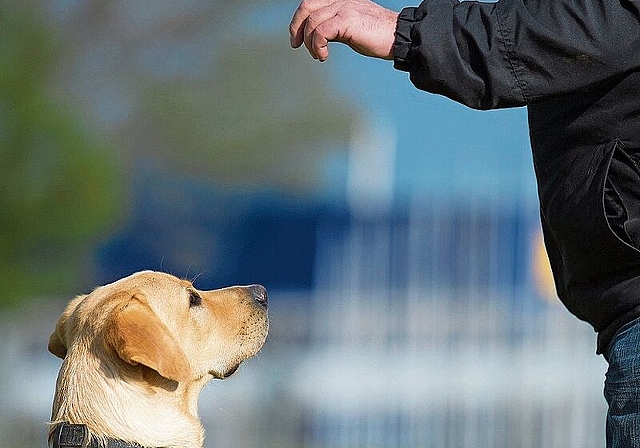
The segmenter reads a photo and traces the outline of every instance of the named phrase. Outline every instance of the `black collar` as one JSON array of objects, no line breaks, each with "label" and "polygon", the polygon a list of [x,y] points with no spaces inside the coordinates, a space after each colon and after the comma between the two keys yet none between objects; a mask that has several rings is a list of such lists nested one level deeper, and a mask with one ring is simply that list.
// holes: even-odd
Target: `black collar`
[{"label": "black collar", "polygon": [[57,425],[54,430],[49,439],[49,444],[50,448],[143,448],[140,445],[110,438],[106,439],[106,444],[102,447],[97,438],[91,435],[86,425],[82,424],[71,424],[64,422]]}]

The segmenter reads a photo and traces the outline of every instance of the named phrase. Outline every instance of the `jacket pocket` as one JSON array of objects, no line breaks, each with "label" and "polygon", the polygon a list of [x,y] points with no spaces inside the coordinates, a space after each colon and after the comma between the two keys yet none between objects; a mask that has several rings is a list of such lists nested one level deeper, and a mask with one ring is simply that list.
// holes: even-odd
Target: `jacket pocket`
[{"label": "jacket pocket", "polygon": [[602,197],[605,217],[610,230],[620,241],[638,251],[640,247],[640,153],[628,148],[621,141],[616,141],[610,158],[604,184]]}]

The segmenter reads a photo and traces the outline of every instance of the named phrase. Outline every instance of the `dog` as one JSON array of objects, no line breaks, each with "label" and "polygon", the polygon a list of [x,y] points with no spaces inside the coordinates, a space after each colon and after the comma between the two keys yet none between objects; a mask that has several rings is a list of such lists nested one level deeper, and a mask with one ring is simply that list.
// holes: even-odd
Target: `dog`
[{"label": "dog", "polygon": [[49,432],[49,445],[53,448],[76,447],[80,448],[173,447],[198,448],[203,446],[204,430],[197,413],[197,400],[202,387],[212,379],[223,379],[235,372],[241,362],[255,355],[264,344],[268,333],[267,292],[261,285],[237,286],[209,291],[198,291],[190,282],[162,272],[143,271],[98,288],[71,301],[58,320],[48,344],[49,351],[63,360],[57,380]]}]

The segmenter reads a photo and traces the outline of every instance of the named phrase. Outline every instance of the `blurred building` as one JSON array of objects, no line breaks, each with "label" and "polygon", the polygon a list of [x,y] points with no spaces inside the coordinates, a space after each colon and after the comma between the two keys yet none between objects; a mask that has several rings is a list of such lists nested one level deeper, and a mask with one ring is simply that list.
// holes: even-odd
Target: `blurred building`
[{"label": "blurred building", "polygon": [[[142,268],[162,268],[162,253],[171,255],[170,236],[152,226],[153,217],[164,216],[162,231],[189,232],[187,236],[215,242],[215,247],[231,248],[218,277],[206,273],[195,280],[198,287],[221,286],[236,277],[240,283],[260,281],[271,290],[271,334],[263,351],[229,380],[214,383],[203,391],[200,408],[207,431],[207,447],[523,447],[598,447],[603,445],[605,406],[601,391],[605,361],[594,355],[595,334],[554,301],[544,299],[536,286],[537,217],[532,208],[518,202],[420,198],[405,207],[393,206],[386,213],[358,215],[347,207],[297,206],[284,201],[227,197],[223,210],[235,210],[234,221],[215,211],[220,200],[211,190],[190,190],[185,196],[199,207],[184,209],[149,197],[130,224],[101,251],[101,272],[114,277]],[[21,318],[4,315],[0,331],[4,344],[1,363],[3,408],[14,410],[0,421],[4,446],[13,446],[26,435],[30,444],[43,440],[59,360],[46,353],[46,340],[63,300],[23,309]],[[195,221],[201,227],[196,233],[189,226]],[[109,262],[115,252],[122,258]]]},{"label": "blurred building", "polygon": [[[140,269],[158,269],[194,279],[198,287],[211,288],[240,283],[263,283],[271,292],[272,332],[265,350],[235,378],[206,390],[200,407],[208,430],[208,446],[337,447],[563,447],[587,448],[603,446],[605,405],[601,394],[604,362],[594,355],[595,333],[572,316],[555,300],[540,239],[536,204],[517,197],[459,197],[415,197],[408,201],[392,201],[393,175],[367,183],[375,174],[356,167],[349,170],[343,200],[303,199],[285,194],[234,191],[145,172],[137,173],[131,220],[100,250],[97,271],[103,276],[98,283],[108,282]],[[388,149],[357,138],[351,166],[362,167],[369,159],[392,160]],[[387,133],[373,140],[393,144],[393,136]]]},{"label": "blurred building", "polygon": [[[201,407],[210,430],[210,446],[399,447],[598,447],[603,443],[605,406],[601,391],[604,362],[594,355],[595,334],[587,325],[577,321],[549,293],[547,267],[541,259],[536,209],[525,202],[497,198],[487,201],[470,198],[422,198],[375,213],[368,209],[295,201],[271,195],[231,196],[204,189],[179,193],[169,188],[180,200],[177,205],[159,199],[160,195],[140,192],[145,207],[137,207],[131,225],[102,249],[101,273],[114,278],[142,268],[170,269],[166,260],[174,259],[170,242],[179,235],[193,237],[194,252],[208,255],[181,275],[199,276],[200,266],[216,266],[195,279],[199,287],[215,287],[233,283],[264,283],[272,293],[272,333],[263,354],[236,380],[244,386],[226,391],[227,384],[220,384]],[[229,422],[217,393],[239,414]],[[164,216],[161,227],[153,227],[156,216]],[[201,244],[211,244],[210,251],[195,250]],[[539,289],[541,278],[547,278],[546,289]],[[179,203],[198,204],[182,210]]]}]

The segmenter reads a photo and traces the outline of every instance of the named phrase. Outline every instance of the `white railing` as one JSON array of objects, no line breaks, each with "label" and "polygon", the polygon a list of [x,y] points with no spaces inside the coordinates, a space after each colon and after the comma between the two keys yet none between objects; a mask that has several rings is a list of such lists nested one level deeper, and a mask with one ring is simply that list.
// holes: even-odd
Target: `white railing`
[{"label": "white railing", "polygon": [[[319,230],[315,288],[310,292],[270,291],[271,334],[263,351],[227,381],[211,383],[200,397],[200,411],[207,434],[206,447],[263,448],[449,448],[603,448],[605,404],[601,393],[605,364],[595,353],[595,333],[557,303],[541,298],[532,282],[530,255],[538,221],[529,208],[500,203],[436,204],[425,201],[426,206],[414,206],[407,218],[355,220],[351,226],[335,227],[331,222]],[[59,360],[46,352],[46,341],[64,300],[0,317],[0,375],[3,379],[0,420],[1,446],[43,446]],[[24,322],[41,322],[35,327]]]},{"label": "white railing", "polygon": [[413,212],[408,220],[381,219],[358,221],[343,231],[328,226],[319,235],[318,279],[311,317],[313,341],[293,383],[308,411],[310,421],[304,443],[308,448],[329,447],[548,447],[603,447],[605,407],[601,392],[605,363],[595,355],[595,335],[592,329],[569,314],[559,303],[542,299],[533,286],[530,257],[537,227],[536,216],[517,207],[441,204]]}]

